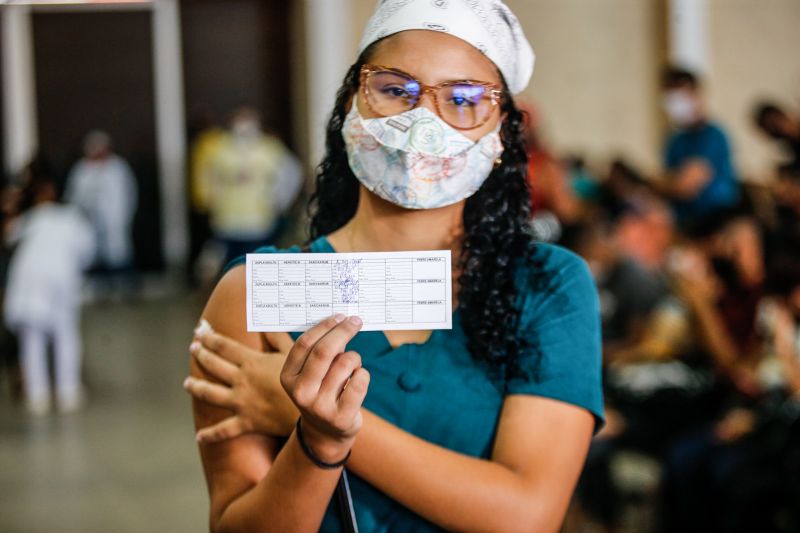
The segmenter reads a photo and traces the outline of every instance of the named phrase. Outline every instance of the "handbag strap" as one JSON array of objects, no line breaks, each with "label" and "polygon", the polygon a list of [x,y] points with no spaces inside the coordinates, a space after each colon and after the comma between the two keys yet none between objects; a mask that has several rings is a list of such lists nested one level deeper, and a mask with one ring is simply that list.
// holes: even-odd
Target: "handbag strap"
[{"label": "handbag strap", "polygon": [[358,533],[358,528],[347,472],[346,468],[343,468],[336,490],[337,505],[339,510],[341,524],[344,532],[349,533]]}]

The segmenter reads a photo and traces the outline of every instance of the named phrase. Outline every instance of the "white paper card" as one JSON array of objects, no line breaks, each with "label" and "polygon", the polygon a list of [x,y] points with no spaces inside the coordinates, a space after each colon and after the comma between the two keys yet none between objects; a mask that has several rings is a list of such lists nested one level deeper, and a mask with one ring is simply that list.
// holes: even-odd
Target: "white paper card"
[{"label": "white paper card", "polygon": [[381,330],[422,330],[452,329],[451,255],[449,250],[416,252],[330,253],[288,253],[246,254],[246,289],[248,331],[271,332],[294,332],[305,331],[320,321],[336,313],[359,316],[363,322],[362,331]]}]

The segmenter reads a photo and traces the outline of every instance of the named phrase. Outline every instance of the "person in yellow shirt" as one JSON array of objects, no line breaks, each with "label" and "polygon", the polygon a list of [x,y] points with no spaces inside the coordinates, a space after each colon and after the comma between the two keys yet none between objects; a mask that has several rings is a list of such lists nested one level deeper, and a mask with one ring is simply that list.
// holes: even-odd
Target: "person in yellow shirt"
[{"label": "person in yellow shirt", "polygon": [[293,203],[302,186],[302,171],[298,160],[278,138],[263,131],[258,113],[250,108],[242,108],[234,112],[229,131],[215,134],[204,141],[203,151],[197,154],[196,179],[193,191],[193,200],[197,206],[207,206],[212,236],[225,246],[225,256],[227,261],[271,242],[276,238],[278,221]]}]

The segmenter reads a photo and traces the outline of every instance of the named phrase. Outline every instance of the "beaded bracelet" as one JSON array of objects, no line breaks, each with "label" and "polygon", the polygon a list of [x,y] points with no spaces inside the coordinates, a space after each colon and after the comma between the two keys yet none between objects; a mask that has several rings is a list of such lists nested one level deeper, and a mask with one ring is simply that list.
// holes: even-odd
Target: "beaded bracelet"
[{"label": "beaded bracelet", "polygon": [[345,457],[341,460],[334,463],[329,463],[324,461],[317,457],[305,441],[302,430],[301,423],[301,417],[299,417],[296,424],[296,432],[297,440],[306,456],[318,467],[324,469],[335,469],[344,466],[350,456],[352,450],[349,450]]}]

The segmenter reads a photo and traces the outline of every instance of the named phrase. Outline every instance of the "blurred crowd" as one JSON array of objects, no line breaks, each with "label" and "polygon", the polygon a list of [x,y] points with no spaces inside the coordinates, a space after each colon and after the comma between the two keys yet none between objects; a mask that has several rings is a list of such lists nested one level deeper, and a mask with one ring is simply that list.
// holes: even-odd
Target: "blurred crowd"
[{"label": "blurred crowd", "polygon": [[[2,267],[2,308],[5,327],[2,332],[2,361],[10,376],[19,376],[27,410],[34,414],[48,413],[54,397],[60,411],[67,412],[79,409],[86,399],[81,377],[80,307],[88,291],[102,298],[120,298],[132,291],[133,251],[131,227],[137,204],[137,190],[135,178],[127,162],[113,151],[109,134],[93,130],[86,135],[83,145],[83,156],[74,164],[62,187],[44,156],[37,156],[3,189],[0,222],[3,237],[0,255]],[[49,353],[52,353],[54,386],[50,386]],[[87,270],[91,275],[91,286],[84,285]]]},{"label": "blurred crowd", "polygon": [[604,169],[591,169],[579,158],[553,154],[539,136],[537,112],[529,112],[530,173],[534,210],[532,229],[540,239],[558,242],[581,254],[589,264],[599,288],[603,330],[607,423],[595,437],[578,490],[577,510],[607,531],[617,531],[625,521],[625,508],[647,500],[653,520],[664,531],[787,532],[800,530],[800,348],[800,116],[767,102],[753,106],[753,127],[764,133],[764,142],[780,143],[784,154],[768,181],[757,185],[738,174],[725,128],[708,115],[701,81],[691,72],[668,68],[663,79],[663,109],[672,127],[663,152],[663,171],[658,175],[645,175],[620,158]]},{"label": "blurred crowd", "polygon": [[[138,206],[138,181],[126,159],[113,151],[110,134],[97,130],[85,134],[81,157],[74,163],[66,176],[58,176],[44,155],[37,155],[19,174],[8,179],[0,194],[0,304],[3,320],[0,329],[0,375],[10,376],[11,388],[30,414],[47,414],[54,404],[61,413],[80,409],[86,401],[86,389],[81,380],[81,354],[80,313],[82,302],[129,302],[139,293],[133,225]],[[191,207],[192,253],[188,263],[189,282],[212,281],[227,261],[255,248],[276,241],[286,227],[286,214],[297,198],[304,180],[299,162],[278,137],[262,130],[258,111],[245,107],[233,111],[227,125],[204,124],[199,130],[191,131],[193,143],[188,166],[187,204]]]}]

